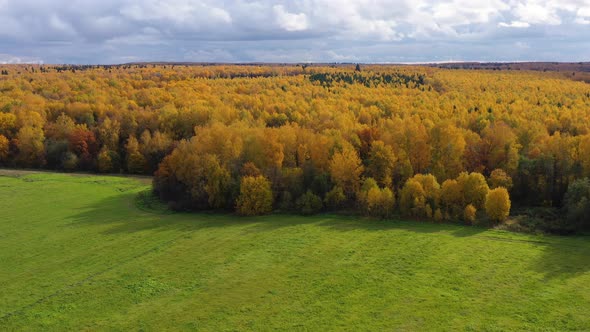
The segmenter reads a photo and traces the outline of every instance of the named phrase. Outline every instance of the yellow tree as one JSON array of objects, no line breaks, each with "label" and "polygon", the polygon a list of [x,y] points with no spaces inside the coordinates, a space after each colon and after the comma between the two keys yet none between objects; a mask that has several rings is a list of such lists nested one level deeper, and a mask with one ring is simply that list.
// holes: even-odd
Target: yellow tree
[{"label": "yellow tree", "polygon": [[367,164],[367,171],[368,175],[374,178],[383,187],[392,187],[392,181],[393,171],[396,165],[397,159],[390,145],[385,145],[383,141],[378,140],[373,142],[370,148]]},{"label": "yellow tree", "polygon": [[5,136],[0,134],[0,163],[6,162],[8,157],[9,151],[9,141]]},{"label": "yellow tree", "polygon": [[487,194],[485,204],[485,209],[486,213],[490,219],[497,222],[501,222],[505,220],[508,216],[510,211],[511,203],[507,189],[499,186],[498,188],[493,189]]},{"label": "yellow tree", "polygon": [[459,216],[462,210],[465,205],[465,201],[462,187],[457,180],[449,179],[444,181],[441,188],[441,204],[447,214],[455,218]]},{"label": "yellow tree", "polygon": [[420,182],[413,178],[407,180],[400,193],[400,209],[403,214],[409,216],[418,217],[422,217],[427,216],[426,203],[426,194]]},{"label": "yellow tree", "polygon": [[139,142],[134,136],[130,136],[127,142],[126,148],[127,156],[127,168],[128,172],[136,174],[140,174],[145,173],[146,163],[145,157],[141,153],[139,149]]},{"label": "yellow tree", "polygon": [[21,166],[28,167],[42,167],[45,162],[44,156],[45,152],[44,145],[44,134],[42,129],[37,127],[26,126],[19,129],[17,136],[19,154],[18,155],[18,161]]},{"label": "yellow tree", "polygon": [[457,181],[461,187],[464,199],[464,204],[471,204],[478,209],[482,209],[485,203],[486,197],[489,191],[489,188],[484,176],[480,173],[473,172],[468,174],[464,172],[459,175]]},{"label": "yellow tree", "polygon": [[332,179],[336,185],[342,188],[347,196],[351,197],[358,191],[360,184],[360,177],[364,169],[362,162],[355,149],[350,148],[346,148],[341,152],[336,152],[332,157],[329,168]]},{"label": "yellow tree", "polygon": [[460,129],[452,125],[446,124],[441,124],[434,127],[431,131],[432,161],[432,170],[437,179],[444,180],[451,178],[455,178],[464,168],[464,164],[463,159],[466,146],[466,142]]},{"label": "yellow tree", "polygon": [[482,137],[482,149],[481,149],[487,170],[490,171],[497,168],[501,168],[505,170],[510,174],[514,174],[518,168],[519,156],[518,152],[521,146],[517,141],[517,137],[509,126],[503,122],[498,122],[484,129]]},{"label": "yellow tree", "polygon": [[585,176],[590,177],[590,134],[588,134],[583,136],[580,140],[580,142],[579,146],[581,163],[583,167],[584,173]]},{"label": "yellow tree", "polygon": [[494,189],[498,187],[503,187],[509,190],[512,188],[513,184],[512,178],[501,169],[495,169],[495,170],[491,172],[490,176],[488,181],[489,181],[490,188]]},{"label": "yellow tree", "polygon": [[470,224],[472,224],[475,222],[476,218],[476,214],[477,210],[473,205],[470,204],[466,206],[464,210],[463,217],[464,221]]},{"label": "yellow tree", "polygon": [[241,215],[249,216],[265,214],[272,211],[273,196],[270,182],[265,177],[261,176],[253,177],[247,176],[242,178],[240,184],[240,193],[236,202],[236,210]]},{"label": "yellow tree", "polygon": [[432,212],[434,212],[439,203],[440,195],[440,186],[435,176],[431,174],[417,174],[412,178],[420,183],[424,191],[425,194],[427,213],[429,210],[428,217],[432,217]]},{"label": "yellow tree", "polygon": [[395,205],[395,195],[389,188],[385,188],[381,189],[377,187],[372,187],[367,194],[367,208],[369,215],[384,218],[390,217],[394,209]]},{"label": "yellow tree", "polygon": [[97,164],[99,172],[106,173],[111,172],[113,169],[113,164],[110,152],[106,146],[100,150],[100,151],[97,157]]}]

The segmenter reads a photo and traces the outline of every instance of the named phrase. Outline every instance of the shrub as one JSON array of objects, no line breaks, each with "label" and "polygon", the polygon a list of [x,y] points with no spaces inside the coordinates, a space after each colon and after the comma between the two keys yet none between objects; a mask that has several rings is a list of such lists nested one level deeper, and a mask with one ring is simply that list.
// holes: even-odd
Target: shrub
[{"label": "shrub", "polygon": [[73,153],[69,151],[65,153],[63,161],[63,166],[66,171],[74,171],[76,168],[78,164],[79,160],[77,156]]},{"label": "shrub", "polygon": [[288,191],[283,191],[280,197],[279,201],[278,206],[281,211],[289,211],[293,209],[293,201],[292,194]]},{"label": "shrub", "polygon": [[426,215],[426,211],[425,207],[426,201],[424,189],[420,183],[414,179],[410,179],[406,181],[406,182],[400,193],[400,209],[403,214],[408,216],[419,217],[423,217]]},{"label": "shrub", "polygon": [[343,204],[346,200],[346,197],[341,187],[337,186],[327,193],[324,199],[324,201],[327,207],[334,210],[341,208]]},{"label": "shrub", "polygon": [[375,189],[379,189],[377,182],[373,178],[369,177],[364,179],[360,190],[356,196],[357,201],[357,205],[363,214],[369,215],[368,199],[368,195],[371,190]]},{"label": "shrub", "polygon": [[511,204],[508,192],[506,188],[500,187],[492,190],[487,194],[485,204],[485,210],[487,214],[490,219],[497,222],[501,222],[505,220],[509,214],[510,210]]},{"label": "shrub", "polygon": [[573,182],[569,187],[565,195],[563,208],[566,218],[567,228],[578,230],[586,230],[590,228],[590,179],[586,178],[582,179],[579,179]]},{"label": "shrub", "polygon": [[127,169],[129,173],[136,174],[141,174],[145,172],[146,166],[146,160],[144,156],[139,152],[134,152],[128,156],[127,163]]},{"label": "shrub", "polygon": [[451,215],[458,217],[462,211],[464,204],[464,200],[463,191],[461,185],[455,180],[450,179],[443,182],[441,190],[441,204],[446,211]]},{"label": "shrub", "polygon": [[501,169],[496,169],[491,172],[489,179],[488,180],[488,181],[490,188],[494,189],[499,187],[503,187],[509,190],[512,188],[513,184],[512,178],[503,170]]},{"label": "shrub", "polygon": [[0,134],[0,163],[1,163],[7,159],[9,151],[9,140],[4,136]]},{"label": "shrub", "polygon": [[240,193],[236,202],[236,209],[239,214],[247,216],[266,214],[272,211],[273,197],[270,182],[265,177],[261,176],[251,177],[253,176],[246,176],[241,178],[240,187]]},{"label": "shrub", "polygon": [[395,196],[393,192],[388,188],[379,189],[378,187],[370,189],[367,195],[367,211],[370,216],[385,218],[390,217],[394,209],[395,203]]},{"label": "shrub", "polygon": [[460,174],[457,180],[461,186],[464,197],[465,203],[470,204],[479,209],[483,208],[486,201],[486,196],[489,191],[489,187],[483,175],[475,172],[467,174],[466,172]]},{"label": "shrub", "polygon": [[477,209],[471,204],[470,204],[466,206],[463,213],[463,217],[464,221],[470,224],[472,224],[474,223],[476,219],[476,215]]},{"label": "shrub", "polygon": [[440,209],[436,209],[434,215],[434,221],[439,222],[441,222],[443,219],[443,215]]},{"label": "shrub", "polygon": [[111,172],[113,169],[113,165],[110,152],[107,148],[103,148],[98,155],[97,160],[98,168],[99,172],[106,173]]},{"label": "shrub", "polygon": [[314,194],[309,190],[297,199],[296,203],[296,207],[299,212],[304,215],[311,215],[320,212],[323,207],[322,201],[320,197]]}]

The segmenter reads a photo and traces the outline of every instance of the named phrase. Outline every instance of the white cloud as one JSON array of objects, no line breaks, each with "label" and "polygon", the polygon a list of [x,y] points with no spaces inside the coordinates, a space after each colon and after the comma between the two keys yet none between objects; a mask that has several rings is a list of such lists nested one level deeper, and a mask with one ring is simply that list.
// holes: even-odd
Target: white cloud
[{"label": "white cloud", "polygon": [[509,23],[501,22],[497,25],[501,27],[516,28],[526,28],[530,27],[530,24],[526,22],[518,21],[513,21]]},{"label": "white cloud", "polygon": [[576,17],[575,22],[579,24],[590,24],[590,6],[586,6],[588,7],[583,7],[578,9],[576,13]]},{"label": "white cloud", "polygon": [[[281,59],[280,54],[264,55],[270,49],[287,50],[290,58],[299,57],[306,60],[323,59],[351,59],[384,61],[383,54],[395,54],[397,58],[426,60],[421,57],[462,58],[488,56],[490,52],[477,45],[493,45],[500,40],[513,47],[517,41],[528,42],[530,38],[553,38],[559,42],[587,43],[578,48],[580,54],[588,54],[587,27],[590,23],[590,0],[278,0],[0,0],[0,49],[10,49],[19,54],[44,55],[48,51],[54,59],[75,61],[96,60],[101,52],[108,52],[99,59],[115,59],[136,54],[145,59],[145,51],[155,58],[178,52],[177,58],[190,53],[197,59],[219,58],[236,60]],[[438,45],[472,45],[461,54],[442,48],[434,48]],[[73,48],[87,51],[74,54],[49,42],[71,43]],[[338,51],[325,49],[321,52],[312,52],[312,46],[319,43]],[[371,46],[390,49],[375,56],[371,48],[359,48]],[[415,54],[396,54],[402,45],[415,45],[404,49]],[[530,43],[530,53],[535,53],[535,43]],[[236,43],[246,45],[244,50],[235,47]],[[293,44],[299,45],[297,50],[286,47]],[[193,45],[183,51],[184,45]],[[213,43],[206,49],[205,43]]]},{"label": "white cloud", "polygon": [[307,17],[305,13],[301,13],[295,14],[287,12],[282,5],[274,5],[273,9],[276,16],[276,20],[280,27],[288,31],[300,31],[308,29],[308,24]]},{"label": "white cloud", "polygon": [[44,63],[42,59],[33,57],[25,56],[19,56],[7,54],[0,54],[0,64],[42,64]]},{"label": "white cloud", "polygon": [[530,24],[537,24],[558,25],[562,23],[561,19],[557,13],[557,9],[547,4],[540,4],[531,2],[529,3],[519,3],[516,7],[514,11],[516,15],[519,19],[519,21],[524,22]]}]

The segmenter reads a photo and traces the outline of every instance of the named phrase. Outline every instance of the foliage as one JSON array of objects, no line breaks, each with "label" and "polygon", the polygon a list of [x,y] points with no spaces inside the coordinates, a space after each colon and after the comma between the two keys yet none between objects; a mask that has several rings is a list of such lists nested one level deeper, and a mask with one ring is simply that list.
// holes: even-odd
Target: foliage
[{"label": "foliage", "polygon": [[476,218],[476,214],[477,210],[473,205],[470,204],[465,207],[463,215],[463,219],[466,223],[471,224],[472,224],[475,222]]},{"label": "foliage", "polygon": [[356,193],[359,188],[360,182],[360,177],[364,169],[361,160],[356,151],[349,148],[341,152],[338,152],[334,154],[330,162],[330,170],[333,182],[338,186],[340,186],[348,197],[352,197]]},{"label": "foliage", "polygon": [[499,187],[503,187],[509,190],[513,187],[513,183],[512,178],[501,169],[494,169],[496,170],[492,171],[488,180],[489,185],[491,189],[494,189]]},{"label": "foliage", "polygon": [[502,187],[500,187],[490,190],[486,197],[485,206],[485,211],[488,216],[492,221],[501,222],[505,220],[509,214],[511,205],[511,203],[507,189]]},{"label": "foliage", "polygon": [[324,200],[325,204],[328,208],[333,210],[337,210],[342,208],[345,201],[346,201],[346,197],[341,187],[337,186],[327,193],[325,198]]},{"label": "foliage", "polygon": [[392,187],[393,172],[396,166],[397,159],[391,147],[387,145],[382,141],[374,141],[371,145],[367,163],[368,165],[366,170],[368,175],[376,179],[381,186],[388,187]]},{"label": "foliage", "polygon": [[400,209],[402,213],[407,216],[420,217],[425,217],[427,213],[426,212],[426,193],[421,183],[413,178],[408,180],[407,180],[404,186],[401,191],[400,196]]},{"label": "foliage", "polygon": [[479,209],[483,209],[486,200],[486,196],[489,191],[489,187],[484,177],[481,173],[473,172],[468,174],[466,173],[461,173],[457,179],[457,181],[461,187],[465,204],[472,204],[475,208]]},{"label": "foliage", "polygon": [[580,230],[586,230],[590,229],[590,178],[583,178],[575,181],[570,185],[565,196],[564,203],[564,212],[566,216],[567,226],[569,228]]},{"label": "foliage", "polygon": [[270,183],[265,177],[261,176],[254,177],[250,176],[246,176],[241,178],[240,187],[240,193],[236,202],[236,209],[239,214],[246,216],[251,216],[265,214],[272,211],[273,198]]},{"label": "foliage", "polygon": [[9,142],[7,138],[3,135],[0,134],[0,164],[1,164],[7,161],[9,154]]},{"label": "foliage", "polygon": [[393,211],[395,206],[395,197],[392,191],[388,188],[383,188],[373,187],[368,191],[367,196],[367,211],[370,216],[385,218],[391,217]]},{"label": "foliage", "polygon": [[[380,188],[389,188],[399,200],[400,213],[434,219],[438,209],[444,219],[461,220],[465,207],[470,204],[483,211],[488,188],[506,187],[517,206],[563,208],[565,193],[574,181],[590,174],[590,92],[587,84],[562,73],[518,71],[456,70],[419,66],[363,65],[360,72],[352,65],[203,65],[139,64],[116,66],[0,65],[5,74],[0,77],[0,164],[8,166],[156,175],[153,186],[159,197],[179,209],[205,210],[214,209],[234,210],[241,176],[265,176],[279,205],[290,205],[308,190],[322,199],[328,209],[366,208],[366,193],[360,192],[364,178],[374,178]],[[406,202],[402,196],[407,180],[414,178],[425,191]]]},{"label": "foliage", "polygon": [[309,190],[297,199],[295,203],[296,209],[303,215],[311,215],[319,213],[323,207],[322,201],[320,197],[314,194]]}]

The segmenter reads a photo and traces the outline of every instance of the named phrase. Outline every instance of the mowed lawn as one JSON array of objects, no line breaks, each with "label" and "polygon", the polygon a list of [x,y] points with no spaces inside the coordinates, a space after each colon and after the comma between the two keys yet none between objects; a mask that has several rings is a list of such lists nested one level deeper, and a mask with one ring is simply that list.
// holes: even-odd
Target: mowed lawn
[{"label": "mowed lawn", "polygon": [[479,228],[416,222],[379,221],[329,215],[306,217],[273,215],[255,218],[242,218],[230,215],[172,213],[138,207],[135,201],[138,192],[146,190],[150,184],[127,178],[41,173],[0,177],[0,330],[144,330],[148,331],[179,330],[231,331],[238,330],[302,330],[315,331],[338,330],[400,330],[413,331],[436,330],[590,330],[590,238],[525,235]]}]

